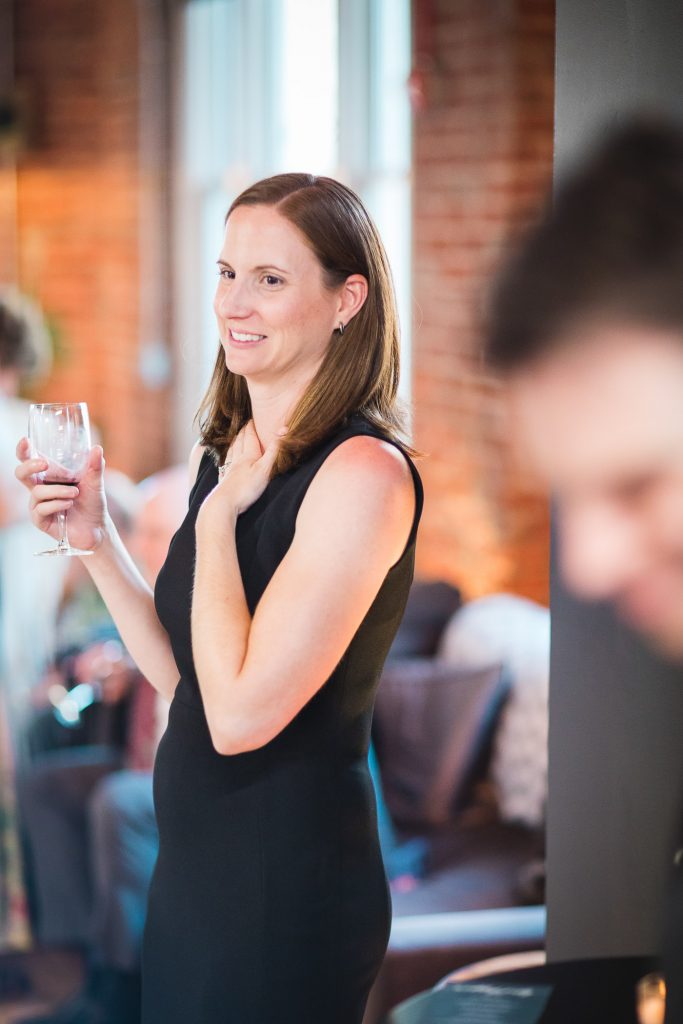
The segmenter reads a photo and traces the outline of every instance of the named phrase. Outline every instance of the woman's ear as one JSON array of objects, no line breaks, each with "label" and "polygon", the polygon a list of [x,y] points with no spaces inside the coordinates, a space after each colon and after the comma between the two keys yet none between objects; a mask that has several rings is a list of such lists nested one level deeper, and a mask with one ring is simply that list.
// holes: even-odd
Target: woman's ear
[{"label": "woman's ear", "polygon": [[364,275],[356,274],[348,277],[344,283],[340,295],[337,320],[345,326],[356,315],[363,305],[367,297],[368,291],[368,284]]}]

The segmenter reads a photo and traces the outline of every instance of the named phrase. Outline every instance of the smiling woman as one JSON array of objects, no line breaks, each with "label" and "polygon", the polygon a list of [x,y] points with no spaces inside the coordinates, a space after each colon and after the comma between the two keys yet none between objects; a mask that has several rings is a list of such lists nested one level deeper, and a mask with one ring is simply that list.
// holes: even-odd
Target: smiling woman
[{"label": "smiling woman", "polygon": [[[132,563],[108,515],[102,483],[103,451],[96,445],[70,507],[70,531],[110,609],[126,645],[151,683],[173,702],[153,773],[160,852],[151,887],[143,945],[143,1024],[302,1024],[359,1024],[388,940],[390,905],[377,832],[375,799],[367,761],[373,702],[382,666],[399,624],[410,587],[422,497],[421,480],[399,435],[397,321],[389,268],[379,236],[358,197],[339,182],[309,175],[282,175],[257,183],[234,202],[227,217],[214,307],[221,340],[212,382],[200,412],[201,440],[191,455],[192,488],[188,513],[173,539],[153,595]],[[21,443],[17,475],[30,491],[33,521],[54,535],[56,487],[36,481],[42,466]]]},{"label": "smiling woman", "polygon": [[[390,269],[377,230],[354,192],[333,179],[302,174],[283,174],[255,184],[234,201],[227,216],[214,308],[223,347],[217,357],[213,377],[200,411],[203,441],[221,462],[230,444],[252,414],[244,370],[249,366],[263,382],[272,368],[306,385],[288,417],[288,433],[279,446],[275,468],[281,473],[343,421],[351,408],[359,410],[379,430],[396,437],[404,426],[396,398],[399,378],[399,334]],[[240,252],[241,264],[236,266],[236,252]]]},{"label": "smiling woman", "polygon": [[355,194],[334,180],[306,175],[281,175],[256,184],[235,201],[227,215],[214,306],[221,341],[212,381],[200,412],[202,443],[193,456],[196,478],[187,515],[157,582],[156,605],[181,674],[155,768],[155,800],[160,833],[160,855],[151,890],[144,956],[144,1024],[201,1022],[360,1024],[368,992],[386,947],[390,915],[367,758],[372,706],[381,668],[402,614],[412,576],[415,539],[422,503],[421,482],[398,433],[398,332],[388,264],[376,230]]}]

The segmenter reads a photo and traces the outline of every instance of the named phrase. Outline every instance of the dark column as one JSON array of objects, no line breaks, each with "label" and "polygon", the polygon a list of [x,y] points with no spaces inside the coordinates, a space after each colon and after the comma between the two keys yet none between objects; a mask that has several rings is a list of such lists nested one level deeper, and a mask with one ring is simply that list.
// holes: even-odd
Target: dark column
[{"label": "dark column", "polygon": [[[617,622],[609,609],[586,606],[567,595],[553,570],[550,735],[550,797],[548,829],[548,953],[552,959],[657,952],[664,881],[671,857],[672,827],[683,819],[683,668],[664,664]],[[561,173],[609,121],[616,122],[633,109],[672,111],[683,116],[683,3],[672,0],[557,0],[556,141],[556,173]]]}]

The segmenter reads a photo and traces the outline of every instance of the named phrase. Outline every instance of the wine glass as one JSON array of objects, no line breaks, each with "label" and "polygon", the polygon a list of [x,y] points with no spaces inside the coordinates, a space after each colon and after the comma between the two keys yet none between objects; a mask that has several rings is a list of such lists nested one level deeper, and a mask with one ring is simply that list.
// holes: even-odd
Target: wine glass
[{"label": "wine glass", "polygon": [[[31,448],[31,457],[45,459],[48,463],[47,469],[35,475],[41,482],[52,484],[75,484],[79,482],[87,466],[91,445],[88,410],[86,403],[42,403],[30,405],[28,434]],[[67,512],[56,512],[59,529],[59,539],[57,547],[37,552],[36,555],[90,555],[92,551],[76,549],[70,546],[67,534]]]},{"label": "wine glass", "polygon": [[666,1010],[666,985],[663,975],[657,971],[647,975],[638,982],[636,989],[637,1012],[639,1024],[663,1024]]}]

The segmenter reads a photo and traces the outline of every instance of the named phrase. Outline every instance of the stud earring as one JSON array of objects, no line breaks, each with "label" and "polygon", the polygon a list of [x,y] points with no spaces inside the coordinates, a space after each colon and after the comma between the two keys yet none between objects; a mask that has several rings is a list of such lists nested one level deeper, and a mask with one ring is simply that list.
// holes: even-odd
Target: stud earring
[{"label": "stud earring", "polygon": [[343,335],[345,329],[345,325],[341,322],[339,322],[338,330],[340,335]]}]

